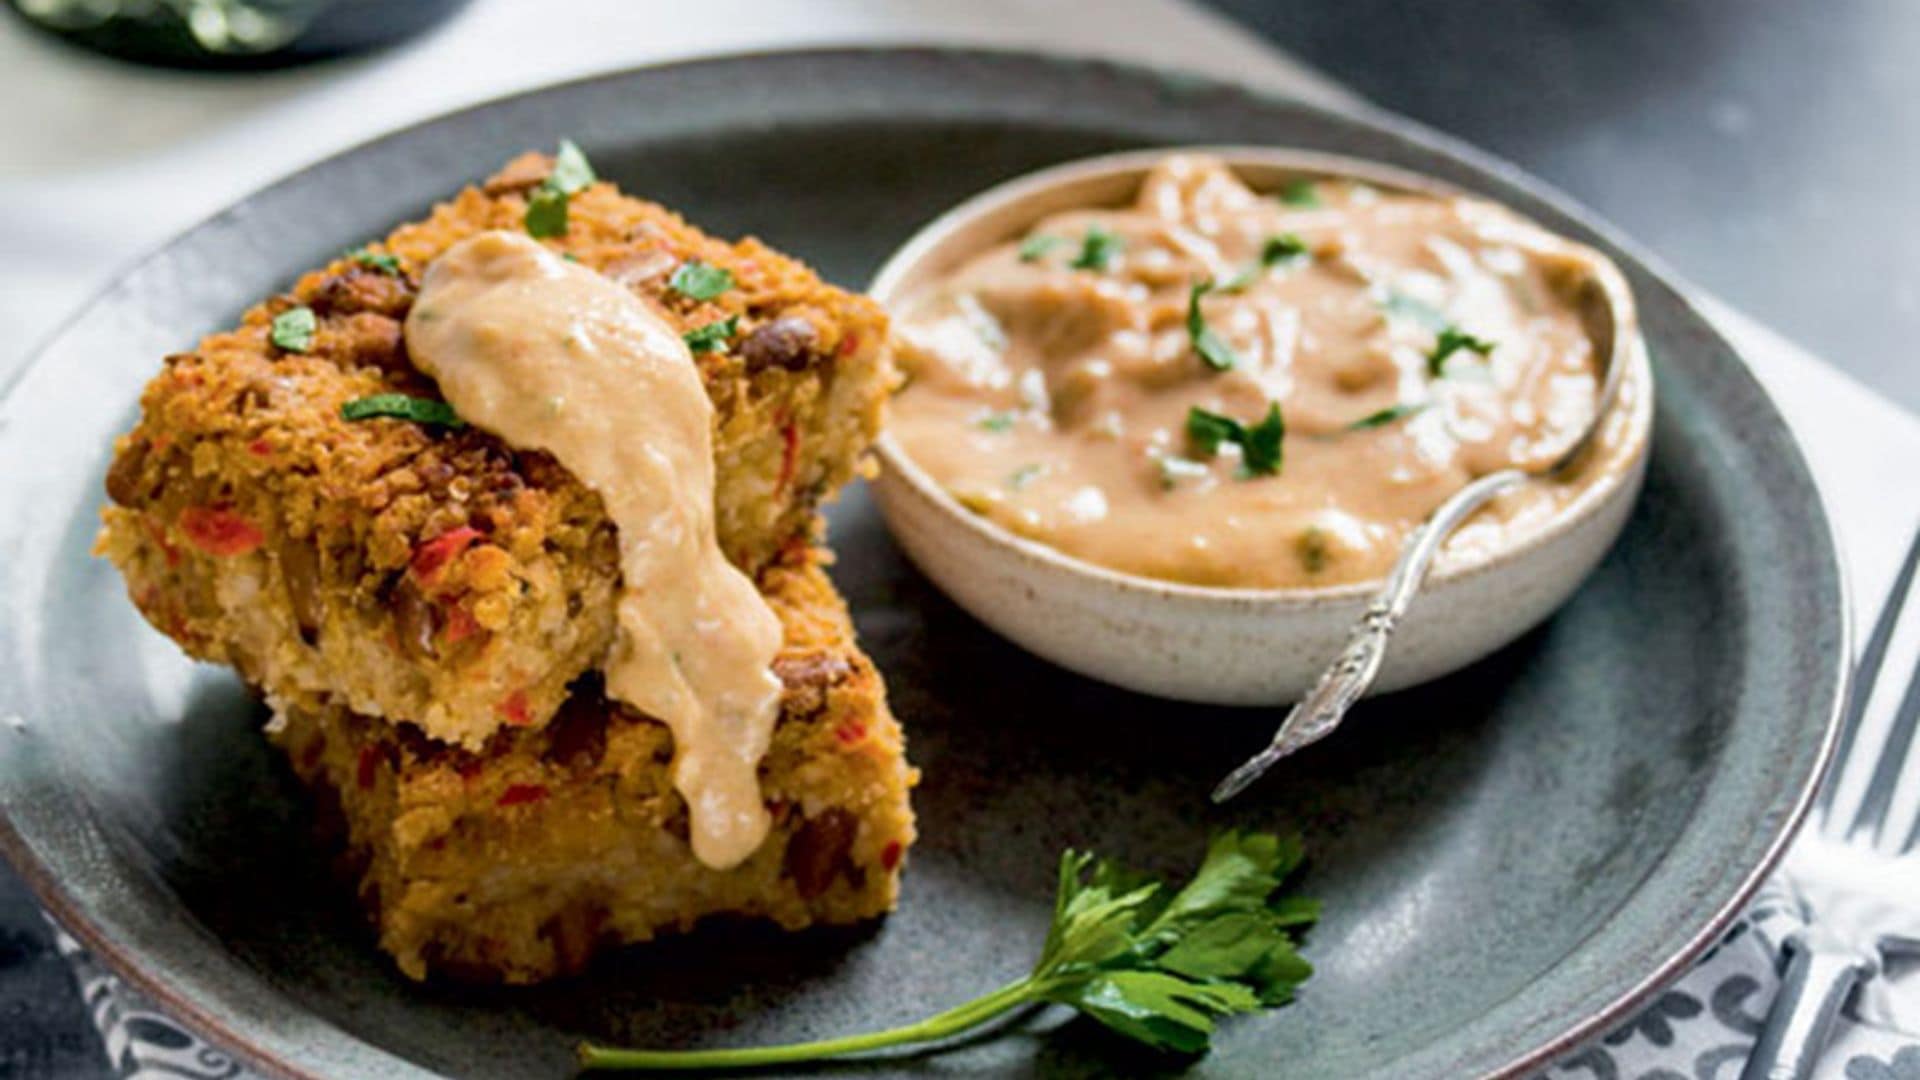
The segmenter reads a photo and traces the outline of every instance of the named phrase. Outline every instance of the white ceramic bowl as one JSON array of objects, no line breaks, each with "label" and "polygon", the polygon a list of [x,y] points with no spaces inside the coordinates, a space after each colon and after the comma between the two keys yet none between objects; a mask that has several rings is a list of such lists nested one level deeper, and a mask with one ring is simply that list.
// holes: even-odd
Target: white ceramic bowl
[{"label": "white ceramic bowl", "polygon": [[[1170,583],[1102,568],[1018,535],[962,507],[883,433],[876,446],[882,469],[873,490],[887,524],[912,561],[960,606],[1010,640],[1066,668],[1136,691],[1188,701],[1245,705],[1283,704],[1300,697],[1339,648],[1379,582],[1306,589],[1233,589]],[[1614,408],[1626,417],[1613,462],[1545,527],[1521,537],[1510,547],[1476,558],[1443,554],[1395,636],[1375,691],[1396,689],[1439,677],[1489,654],[1542,621],[1567,599],[1615,541],[1642,484],[1651,424],[1653,382],[1626,285],[1609,265],[1597,276],[1595,334],[1610,363],[1625,366]],[[1437,181],[1386,166],[1320,153],[1256,147],[1205,147],[1122,153],[1069,163],[1010,181],[970,199],[923,228],[882,267],[868,291],[889,306],[983,249],[1024,234],[1040,217],[1075,207],[1122,205],[1133,197],[1146,170],[1172,152],[1204,152],[1221,158],[1257,190],[1274,190],[1293,177],[1359,179],[1378,187],[1450,195],[1463,193]]]}]

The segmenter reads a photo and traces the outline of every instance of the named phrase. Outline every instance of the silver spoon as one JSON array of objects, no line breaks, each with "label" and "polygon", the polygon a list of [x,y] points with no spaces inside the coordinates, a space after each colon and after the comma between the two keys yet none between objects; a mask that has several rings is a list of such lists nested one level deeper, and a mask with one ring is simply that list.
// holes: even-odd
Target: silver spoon
[{"label": "silver spoon", "polygon": [[1221,804],[1243,791],[1281,759],[1331,733],[1377,678],[1394,630],[1414,600],[1446,538],[1489,501],[1532,480],[1560,475],[1572,470],[1597,439],[1620,391],[1627,349],[1640,347],[1632,328],[1618,325],[1617,313],[1632,310],[1622,303],[1627,286],[1604,263],[1586,280],[1581,299],[1590,334],[1607,367],[1592,416],[1578,438],[1557,458],[1533,469],[1507,468],[1478,478],[1440,504],[1412,534],[1383,585],[1350,632],[1346,645],[1279,725],[1267,747],[1226,776],[1212,792],[1212,802]]}]

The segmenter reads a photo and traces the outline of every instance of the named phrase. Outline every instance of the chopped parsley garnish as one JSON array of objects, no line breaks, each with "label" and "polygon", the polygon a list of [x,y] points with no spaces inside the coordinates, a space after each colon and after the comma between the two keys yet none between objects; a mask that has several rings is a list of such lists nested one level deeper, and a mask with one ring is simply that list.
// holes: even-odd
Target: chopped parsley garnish
[{"label": "chopped parsley garnish", "polygon": [[1211,279],[1194,283],[1190,290],[1186,319],[1187,330],[1194,351],[1208,366],[1217,371],[1231,370],[1238,363],[1238,357],[1228,343],[1208,326],[1200,306],[1200,299],[1215,288]]},{"label": "chopped parsley garnish", "polygon": [[1446,362],[1454,353],[1464,349],[1486,356],[1495,348],[1495,343],[1469,334],[1452,325],[1441,328],[1434,348],[1427,356],[1429,376],[1438,377],[1444,375]]},{"label": "chopped parsley garnish", "polygon": [[410,420],[419,423],[456,429],[464,427],[465,423],[448,402],[396,393],[387,393],[351,400],[342,405],[341,414],[344,419],[354,421],[377,417],[390,417]]},{"label": "chopped parsley garnish", "polygon": [[1322,205],[1316,185],[1313,181],[1303,178],[1295,178],[1287,182],[1280,191],[1279,197],[1286,205],[1303,208],[1316,208]]},{"label": "chopped parsley garnish", "polygon": [[1397,404],[1370,414],[1349,424],[1347,430],[1363,430],[1385,426],[1423,410],[1430,405],[1426,402],[1414,402]]},{"label": "chopped parsley garnish", "polygon": [[1218,286],[1220,292],[1237,292],[1245,288],[1258,278],[1262,272],[1290,259],[1306,256],[1310,252],[1306,242],[1295,233],[1283,233],[1268,237],[1264,243],[1258,263],[1245,268]]},{"label": "chopped parsley garnish", "polygon": [[1447,324],[1446,316],[1437,308],[1397,290],[1388,291],[1380,306],[1389,316],[1409,319],[1437,333]]},{"label": "chopped parsley garnish", "polygon": [[559,143],[554,166],[543,184],[550,186],[564,194],[570,196],[591,185],[597,177],[587,158],[577,145],[568,139],[562,139]]},{"label": "chopped parsley garnish", "polygon": [[533,237],[546,238],[565,235],[568,225],[568,205],[570,197],[595,182],[596,176],[584,153],[570,140],[562,139],[559,145],[553,168],[529,198],[524,220],[525,229]]},{"label": "chopped parsley garnish", "polygon": [[736,334],[739,316],[731,316],[725,319],[713,322],[687,332],[681,335],[691,352],[698,354],[720,350]]},{"label": "chopped parsley garnish", "polygon": [[534,238],[550,238],[564,235],[568,227],[568,196],[543,186],[530,195],[523,221],[527,233]]},{"label": "chopped parsley garnish", "polygon": [[403,270],[400,261],[396,256],[388,253],[377,253],[363,247],[350,251],[348,257],[359,265],[380,271],[391,276],[402,276]]},{"label": "chopped parsley garnish", "polygon": [[270,331],[270,340],[277,347],[287,352],[306,353],[312,346],[317,330],[317,319],[312,309],[304,305],[288,309],[273,318]]},{"label": "chopped parsley garnish", "polygon": [[1022,490],[1031,484],[1044,471],[1042,466],[1038,464],[1029,464],[1021,467],[1008,476],[1007,484],[1011,489],[1017,491]]},{"label": "chopped parsley garnish", "polygon": [[733,287],[734,281],[731,271],[697,260],[689,260],[678,267],[669,279],[669,286],[686,297],[700,301],[710,300]]},{"label": "chopped parsley garnish", "polygon": [[577,1051],[585,1069],[734,1069],[786,1064],[951,1038],[1014,1010],[1047,1003],[1073,1008],[1121,1037],[1157,1050],[1195,1056],[1207,1052],[1218,1019],[1284,1005],[1313,970],[1296,950],[1295,934],[1319,919],[1319,902],[1282,893],[1281,886],[1303,860],[1299,839],[1230,830],[1215,836],[1194,876],[1178,889],[1093,854],[1069,850],[1061,857],[1052,923],[1035,965],[1026,976],[964,1004],[915,1023],[876,1032],[778,1046],[681,1050],[628,1050],[583,1043]]},{"label": "chopped parsley garnish", "polygon": [[1310,251],[1307,243],[1297,234],[1289,232],[1268,237],[1262,248],[1261,262],[1264,267],[1271,267],[1285,260],[1307,255]]},{"label": "chopped parsley garnish", "polygon": [[1018,257],[1023,262],[1031,262],[1038,261],[1060,244],[1062,240],[1058,237],[1036,233],[1028,236],[1022,240],[1018,247]]},{"label": "chopped parsley garnish", "polygon": [[1069,264],[1071,268],[1098,271],[1108,270],[1112,257],[1124,247],[1123,239],[1100,225],[1092,225],[1085,233],[1080,251]]},{"label": "chopped parsley garnish", "polygon": [[1187,433],[1190,440],[1201,452],[1210,457],[1217,455],[1219,447],[1224,443],[1239,443],[1244,436],[1244,426],[1232,418],[1193,406],[1189,412],[1187,422]]},{"label": "chopped parsley garnish", "polygon": [[997,433],[1001,433],[1011,430],[1015,422],[1015,418],[1012,412],[992,412],[977,420],[977,426],[984,430]]},{"label": "chopped parsley garnish", "polygon": [[1326,532],[1317,526],[1309,526],[1297,536],[1295,544],[1296,552],[1300,559],[1303,567],[1309,574],[1317,574],[1323,571],[1329,558],[1329,547]]},{"label": "chopped parsley garnish", "polygon": [[1221,445],[1230,443],[1240,448],[1244,474],[1248,477],[1274,475],[1281,470],[1285,428],[1279,405],[1276,401],[1262,420],[1251,426],[1229,417],[1196,407],[1190,408],[1187,421],[1187,435],[1196,448],[1208,456],[1216,456]]}]

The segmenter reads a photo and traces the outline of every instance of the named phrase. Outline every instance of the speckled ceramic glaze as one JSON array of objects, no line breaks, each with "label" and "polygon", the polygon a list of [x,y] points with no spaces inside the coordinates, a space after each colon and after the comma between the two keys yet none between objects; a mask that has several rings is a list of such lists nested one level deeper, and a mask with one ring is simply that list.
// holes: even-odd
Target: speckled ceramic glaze
[{"label": "speckled ceramic glaze", "polygon": [[[757,1043],[838,1033],[917,1018],[998,985],[1026,968],[1043,938],[1059,849],[1088,846],[1162,873],[1188,867],[1216,827],[1300,828],[1311,852],[1301,888],[1327,904],[1304,948],[1319,970],[1292,1007],[1225,1023],[1200,1077],[1515,1076],[1610,1024],[1714,942],[1786,841],[1825,759],[1845,646],[1838,571],[1817,496],[1787,431],[1736,355],[1660,276],[1558,198],[1475,153],[1390,119],[1342,116],[1200,80],[1021,55],[888,49],[720,59],[599,78],[464,111],[333,158],[241,202],[124,273],[45,348],[0,404],[0,717],[0,817],[0,844],[48,905],[106,962],[249,1061],[276,1073],[337,1078],[564,1076],[581,1035],[677,1046]],[[228,672],[191,664],[137,618],[113,569],[89,556],[111,436],[127,427],[158,361],[337,252],[381,233],[517,152],[567,135],[583,144],[602,173],[723,233],[755,232],[855,287],[927,219],[990,185],[1052,163],[1141,146],[1220,142],[1305,147],[1393,164],[1483,193],[1615,257],[1637,296],[1659,388],[1645,489],[1618,542],[1574,598],[1542,627],[1459,674],[1362,704],[1342,733],[1281,763],[1259,787],[1224,810],[1207,804],[1208,787],[1271,732],[1272,711],[1176,705],[1081,679],[1011,646],[950,603],[906,564],[859,489],[833,508],[834,569],[925,775],[914,796],[921,829],[895,916],[863,929],[786,935],[731,924],[610,957],[585,978],[537,989],[486,992],[410,984],[393,972],[328,868],[297,786],[256,732],[264,713]],[[1142,1063],[1137,1051],[1046,1010],[937,1057],[893,1056],[839,1070],[853,1075],[1099,1076]]]},{"label": "speckled ceramic glaze", "polygon": [[[876,450],[883,466],[873,494],[889,527],[914,564],[967,611],[1026,649],[1081,673],[1133,690],[1187,701],[1238,705],[1283,704],[1302,696],[1340,649],[1380,585],[1376,582],[1315,589],[1224,589],[1170,583],[1113,571],[1065,555],[969,511],[915,464],[894,439],[883,436]],[[1374,692],[1396,690],[1456,671],[1512,641],[1564,603],[1617,537],[1641,488],[1652,416],[1652,381],[1630,291],[1611,267],[1600,267],[1592,291],[1604,308],[1593,321],[1607,336],[1596,348],[1625,372],[1615,409],[1627,413],[1619,461],[1595,477],[1549,525],[1501,551],[1477,559],[1441,559],[1393,639]],[[1166,150],[1107,155],[1054,167],[994,188],[945,213],[914,236],[880,269],[868,291],[889,305],[916,293],[981,250],[1027,233],[1035,221],[1068,209],[1117,206],[1133,199],[1141,179]],[[1257,190],[1276,190],[1290,178],[1335,177],[1445,196],[1459,190],[1375,163],[1291,149],[1219,146],[1187,148],[1220,157]]]}]

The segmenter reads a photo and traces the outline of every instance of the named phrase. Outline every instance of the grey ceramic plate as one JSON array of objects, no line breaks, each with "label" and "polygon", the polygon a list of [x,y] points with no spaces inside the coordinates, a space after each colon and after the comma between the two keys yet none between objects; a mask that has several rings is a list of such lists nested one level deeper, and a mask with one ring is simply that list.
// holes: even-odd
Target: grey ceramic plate
[{"label": "grey ceramic plate", "polygon": [[[274,185],[185,235],[123,276],[50,343],[0,406],[1,711],[26,723],[0,726],[0,839],[45,901],[109,963],[246,1057],[286,1073],[370,1077],[429,1070],[469,1076],[560,1075],[581,1034],[668,1045],[777,1041],[907,1021],[993,986],[1023,969],[1043,933],[1056,854],[1072,843],[1167,871],[1189,864],[1218,825],[1300,826],[1313,854],[1304,886],[1329,912],[1308,945],[1320,972],[1293,1008],[1228,1023],[1202,1072],[1221,1076],[1452,1076],[1525,1070],[1603,1026],[1709,946],[1786,839],[1821,768],[1842,679],[1844,619],[1835,558],[1810,476],[1779,418],[1728,345],[1664,281],[1563,201],[1491,161],[1419,130],[1124,68],[1013,55],[917,51],[850,51],[756,56],[637,71],[489,104],[377,141]],[[1441,683],[1364,705],[1340,736],[1290,760],[1226,813],[1207,806],[1209,785],[1263,738],[1274,717],[1153,702],[1076,679],[1019,653],[959,613],[906,567],[857,491],[835,510],[836,571],[926,774],[916,798],[922,831],[897,915],[866,930],[790,936],[730,929],[621,954],[583,980],[533,991],[486,993],[410,985],[389,970],[308,841],[301,799],[254,731],[262,713],[226,672],[190,665],[137,619],[111,569],[87,556],[111,435],[126,428],[157,361],[329,255],[382,232],[521,149],[568,135],[584,144],[603,173],[722,232],[756,232],[855,285],[917,224],[971,192],[1030,168],[1096,152],[1153,143],[1278,143],[1380,159],[1474,188],[1615,255],[1633,279],[1659,373],[1659,412],[1647,492],[1619,547],[1564,613],[1494,658]],[[888,1058],[859,1072],[1089,1074],[1133,1060],[1099,1033],[1042,1013],[1011,1034],[931,1058]]]}]

